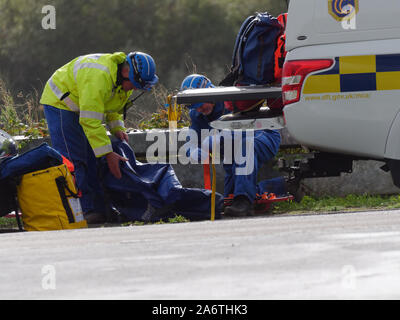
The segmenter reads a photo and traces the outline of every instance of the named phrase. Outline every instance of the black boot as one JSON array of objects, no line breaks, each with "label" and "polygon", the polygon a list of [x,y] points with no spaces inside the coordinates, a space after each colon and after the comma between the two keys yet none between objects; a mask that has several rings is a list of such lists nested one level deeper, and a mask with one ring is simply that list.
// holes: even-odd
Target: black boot
[{"label": "black boot", "polygon": [[84,213],[84,217],[87,222],[87,224],[91,225],[94,224],[102,224],[106,222],[106,218],[105,214],[93,211],[88,211],[90,212]]},{"label": "black boot", "polygon": [[251,216],[254,214],[253,209],[253,205],[250,201],[246,196],[238,196],[233,199],[232,205],[225,208],[224,213],[225,216],[234,217],[238,217]]},{"label": "black boot", "polygon": [[141,221],[148,223],[151,222],[156,222],[165,218],[169,217],[174,208],[174,204],[165,205],[161,208],[157,208],[153,207],[149,202],[148,207],[141,217]]}]

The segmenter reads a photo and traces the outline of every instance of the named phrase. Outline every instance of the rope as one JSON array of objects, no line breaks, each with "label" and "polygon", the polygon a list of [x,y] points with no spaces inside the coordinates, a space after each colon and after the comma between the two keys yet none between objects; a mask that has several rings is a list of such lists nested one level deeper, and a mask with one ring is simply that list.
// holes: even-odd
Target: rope
[{"label": "rope", "polygon": [[215,219],[215,207],[216,189],[216,172],[214,163],[212,160],[212,188],[211,205],[211,221],[214,221]]},{"label": "rope", "polygon": [[210,154],[211,159],[212,175],[212,187],[211,206],[211,221],[214,221],[215,219],[215,208],[216,188],[216,174],[215,163],[216,143],[216,135],[217,131],[215,129],[214,134],[214,136],[212,150],[213,151],[211,155]]}]

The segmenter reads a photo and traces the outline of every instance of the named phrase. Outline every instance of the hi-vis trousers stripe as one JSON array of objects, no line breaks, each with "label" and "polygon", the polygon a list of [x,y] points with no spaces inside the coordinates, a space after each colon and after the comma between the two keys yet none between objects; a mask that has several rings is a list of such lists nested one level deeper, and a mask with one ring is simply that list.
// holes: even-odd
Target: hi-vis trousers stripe
[{"label": "hi-vis trousers stripe", "polygon": [[[54,94],[61,100],[63,97],[65,93],[62,92],[54,83],[52,78],[50,78],[48,82],[49,85]],[[79,108],[68,96],[62,100],[70,109],[70,110],[75,112],[79,112]]]}]

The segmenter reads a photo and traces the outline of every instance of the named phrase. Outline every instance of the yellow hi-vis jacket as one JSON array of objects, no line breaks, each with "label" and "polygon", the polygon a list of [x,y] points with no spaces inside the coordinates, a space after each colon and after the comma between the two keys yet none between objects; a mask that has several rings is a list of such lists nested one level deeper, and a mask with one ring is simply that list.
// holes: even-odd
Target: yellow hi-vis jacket
[{"label": "yellow hi-vis jacket", "polygon": [[124,62],[126,58],[125,54],[121,52],[110,54],[91,54],[79,57],[66,64],[55,72],[47,82],[40,101],[41,104],[49,105],[61,109],[79,113],[79,122],[97,158],[113,151],[110,140],[107,134],[106,128],[102,125],[104,120],[112,135],[118,131],[125,131],[122,112],[124,107],[133,90],[126,92],[122,89],[121,85],[117,86],[117,77],[118,65]]}]

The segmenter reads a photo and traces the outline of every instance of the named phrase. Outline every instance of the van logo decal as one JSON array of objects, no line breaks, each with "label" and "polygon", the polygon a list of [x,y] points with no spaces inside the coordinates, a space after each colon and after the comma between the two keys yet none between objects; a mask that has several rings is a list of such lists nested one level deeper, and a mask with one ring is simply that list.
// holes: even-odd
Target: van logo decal
[{"label": "van logo decal", "polygon": [[353,19],[358,12],[359,8],[359,0],[328,0],[328,10],[330,15],[335,19],[339,21],[349,20]]}]

